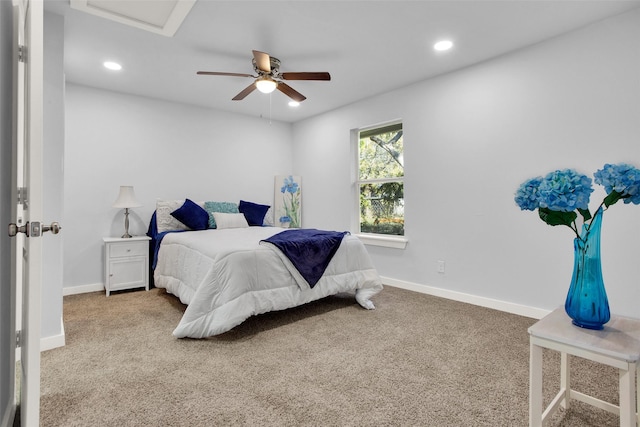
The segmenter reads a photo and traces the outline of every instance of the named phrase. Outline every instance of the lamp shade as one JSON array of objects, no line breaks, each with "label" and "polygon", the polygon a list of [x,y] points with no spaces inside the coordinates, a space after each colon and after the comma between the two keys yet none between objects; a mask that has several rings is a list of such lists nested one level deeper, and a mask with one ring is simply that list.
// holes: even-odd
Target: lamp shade
[{"label": "lamp shade", "polygon": [[261,92],[267,94],[273,92],[276,88],[277,84],[277,82],[266,76],[263,76],[256,80],[255,84],[257,89]]},{"label": "lamp shade", "polygon": [[120,186],[120,191],[117,199],[112,206],[115,208],[129,208],[140,207],[143,205],[136,199],[134,191],[133,186]]}]

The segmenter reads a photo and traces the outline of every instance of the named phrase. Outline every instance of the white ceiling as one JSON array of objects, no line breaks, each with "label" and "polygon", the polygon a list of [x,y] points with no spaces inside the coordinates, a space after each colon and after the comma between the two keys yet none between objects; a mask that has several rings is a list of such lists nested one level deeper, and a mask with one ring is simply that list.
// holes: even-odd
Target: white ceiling
[{"label": "white ceiling", "polygon": [[[640,7],[640,1],[581,0],[423,1],[232,1],[198,0],[172,38],[69,8],[69,0],[45,0],[45,10],[65,15],[65,71],[68,82],[289,122],[293,122],[425,79],[477,63],[573,30],[593,22]],[[281,71],[329,71],[332,77],[331,82],[289,81],[290,86],[308,97],[298,108],[287,107],[288,97],[277,91],[269,96],[255,91],[242,101],[230,100],[252,82],[249,78],[195,75],[198,70],[254,74],[251,62],[253,49],[269,53],[282,61]],[[443,37],[455,41],[455,47],[447,53],[434,53],[432,44]],[[100,65],[106,60],[119,61],[124,67],[120,72],[109,71]],[[154,0],[110,0],[149,4]]]}]

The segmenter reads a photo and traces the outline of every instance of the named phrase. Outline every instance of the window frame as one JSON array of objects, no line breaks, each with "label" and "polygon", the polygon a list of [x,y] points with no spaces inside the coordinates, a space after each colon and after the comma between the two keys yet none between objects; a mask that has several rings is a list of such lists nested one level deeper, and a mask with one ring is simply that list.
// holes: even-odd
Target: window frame
[{"label": "window frame", "polygon": [[364,183],[389,182],[402,182],[404,187],[406,174],[401,177],[393,177],[380,179],[366,180],[360,180],[359,167],[359,142],[361,138],[361,134],[366,134],[371,131],[371,135],[391,131],[398,128],[398,124],[404,131],[404,122],[400,119],[396,119],[391,121],[369,126],[353,129],[351,133],[352,146],[351,155],[353,160],[352,177],[352,199],[353,203],[352,212],[352,233],[360,239],[365,245],[379,246],[400,249],[405,249],[408,242],[405,227],[405,233],[403,236],[387,234],[383,234],[364,232],[360,232],[360,185]]}]

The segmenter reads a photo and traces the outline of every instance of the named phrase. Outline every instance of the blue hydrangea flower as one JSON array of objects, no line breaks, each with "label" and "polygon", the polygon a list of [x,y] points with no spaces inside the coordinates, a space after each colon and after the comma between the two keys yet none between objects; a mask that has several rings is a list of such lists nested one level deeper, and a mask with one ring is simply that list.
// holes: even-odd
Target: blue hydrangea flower
[{"label": "blue hydrangea flower", "polygon": [[[515,195],[515,201],[522,210],[538,210],[540,219],[551,226],[566,225],[574,231],[576,238],[582,240],[576,220],[579,213],[583,221],[583,227],[587,230],[591,228],[593,218],[588,207],[590,195],[593,191],[592,184],[592,179],[571,169],[563,169],[549,173],[544,178],[538,177],[529,180],[520,185]],[[604,186],[607,195],[599,205],[597,211],[608,208],[620,200],[624,200],[625,204],[632,203],[636,205],[640,204],[640,169],[627,163],[614,164],[605,164],[603,168],[594,173],[596,183]]]},{"label": "blue hydrangea flower", "polygon": [[539,207],[538,192],[538,187],[542,181],[542,177],[535,177],[524,182],[520,186],[516,192],[515,197],[515,201],[519,207],[523,210],[528,210],[533,211]]},{"label": "blue hydrangea flower", "polygon": [[288,193],[295,194],[298,190],[299,185],[295,182],[292,176],[291,175],[284,179],[284,184],[281,188],[281,193],[290,192]]},{"label": "blue hydrangea flower", "polygon": [[634,167],[628,164],[622,163],[614,165],[610,164],[605,164],[603,169],[596,171],[594,175],[596,183],[604,186],[608,195],[614,191],[620,194],[626,204],[631,203],[640,204],[640,169]]},{"label": "blue hydrangea flower", "polygon": [[555,211],[566,212],[570,212],[579,209],[588,210],[588,205],[591,192],[593,192],[592,183],[592,179],[571,169],[564,169],[562,170],[557,170],[546,175],[538,187],[539,206],[545,208]]}]

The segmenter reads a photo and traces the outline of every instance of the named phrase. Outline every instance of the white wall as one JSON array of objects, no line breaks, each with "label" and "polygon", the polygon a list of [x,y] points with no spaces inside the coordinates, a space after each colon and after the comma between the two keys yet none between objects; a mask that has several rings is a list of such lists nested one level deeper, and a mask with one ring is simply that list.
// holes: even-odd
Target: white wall
[{"label": "white wall", "polygon": [[63,227],[63,232],[57,235],[46,233],[43,238],[43,264],[41,333],[41,337],[47,337],[48,341],[41,345],[46,349],[64,345],[62,326],[63,264],[63,246],[65,223],[63,215],[64,151],[64,78],[63,69],[64,47],[64,18],[60,15],[45,12],[44,23],[44,95],[43,118],[43,221],[46,225],[57,220]]},{"label": "white wall", "polygon": [[195,107],[105,91],[67,83],[65,104],[66,120],[64,211],[64,284],[65,288],[103,283],[103,236],[121,236],[124,231],[123,210],[112,208],[121,185],[133,185],[136,195],[144,206],[130,210],[130,234],[145,235],[157,199],[182,199],[186,197],[197,200],[238,201],[242,199],[269,204],[273,201],[274,175],[292,173],[291,125],[287,124]]},{"label": "white wall", "polygon": [[[607,162],[631,162],[640,167],[640,11],[634,11],[496,59],[351,105],[293,125],[295,173],[304,176],[304,224],[318,228],[343,229],[350,228],[351,185],[350,130],[398,118],[403,120],[405,148],[405,228],[409,243],[405,250],[368,247],[380,274],[412,285],[434,287],[549,310],[563,305],[572,272],[572,233],[568,228],[550,227],[537,218],[536,213],[519,211],[512,198],[521,181],[560,168],[575,168],[590,175]],[[640,206],[617,204],[604,214],[602,248],[604,276],[612,312],[640,318],[637,303],[640,298]],[[591,199],[593,210],[605,194],[598,185]],[[447,262],[445,275],[435,272],[438,259]]]}]

